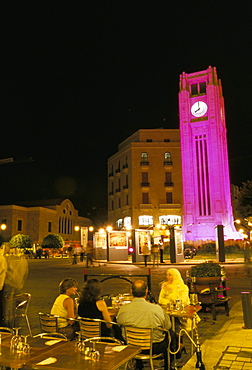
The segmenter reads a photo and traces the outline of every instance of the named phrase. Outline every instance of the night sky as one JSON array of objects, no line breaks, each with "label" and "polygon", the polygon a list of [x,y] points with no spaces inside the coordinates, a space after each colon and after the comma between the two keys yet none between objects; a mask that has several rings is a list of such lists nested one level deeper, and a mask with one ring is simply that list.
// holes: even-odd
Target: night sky
[{"label": "night sky", "polygon": [[15,1],[1,1],[1,25],[2,45],[0,50],[2,63],[1,74],[1,128],[0,159],[14,157],[15,163],[0,165],[0,204],[6,204],[26,200],[58,198],[70,198],[82,216],[87,216],[92,208],[105,206],[107,201],[107,159],[117,151],[118,144],[140,128],[179,128],[178,105],[178,86],[179,76],[183,71],[190,73],[206,69],[209,65],[216,66],[218,75],[222,82],[225,102],[228,137],[231,182],[238,185],[252,177],[251,123],[252,89],[252,36],[250,10],[244,6],[250,2],[210,1],[131,1],[117,0],[91,1],[49,0]]}]

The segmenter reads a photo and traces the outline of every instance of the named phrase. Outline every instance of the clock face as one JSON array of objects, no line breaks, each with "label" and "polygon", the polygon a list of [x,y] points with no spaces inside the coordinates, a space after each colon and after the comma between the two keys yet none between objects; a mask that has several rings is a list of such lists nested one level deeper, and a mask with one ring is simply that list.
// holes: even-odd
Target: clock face
[{"label": "clock face", "polygon": [[206,114],[208,108],[206,103],[202,101],[198,101],[196,102],[192,105],[191,110],[192,115],[196,117],[200,117],[204,115],[205,114]]}]

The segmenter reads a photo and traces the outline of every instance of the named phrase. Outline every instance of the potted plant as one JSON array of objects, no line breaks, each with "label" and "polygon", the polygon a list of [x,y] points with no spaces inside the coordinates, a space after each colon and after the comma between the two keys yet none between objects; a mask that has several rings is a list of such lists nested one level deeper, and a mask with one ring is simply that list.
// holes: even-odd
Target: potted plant
[{"label": "potted plant", "polygon": [[210,261],[206,261],[208,262],[201,263],[192,267],[191,266],[190,275],[191,277],[202,278],[216,277],[220,277],[222,274],[222,268],[218,263]]}]

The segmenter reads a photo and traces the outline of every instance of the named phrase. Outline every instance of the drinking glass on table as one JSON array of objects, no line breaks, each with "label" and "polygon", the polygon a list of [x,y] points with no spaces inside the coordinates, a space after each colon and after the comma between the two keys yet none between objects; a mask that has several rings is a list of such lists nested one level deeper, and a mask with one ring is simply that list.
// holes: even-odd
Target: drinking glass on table
[{"label": "drinking glass on table", "polygon": [[17,349],[18,345],[22,339],[20,335],[19,334],[19,330],[22,328],[20,327],[16,327],[18,328],[13,328],[13,329],[15,333],[12,337],[10,345],[11,350],[13,350]]},{"label": "drinking glass on table", "polygon": [[81,331],[78,331],[77,333],[76,331],[77,337],[75,341],[75,349],[77,350],[81,350],[82,348],[82,335]]},{"label": "drinking glass on table", "polygon": [[22,337],[24,338],[23,348],[23,353],[26,354],[30,353],[30,346],[27,341],[27,339],[29,336],[30,335],[26,335]]}]

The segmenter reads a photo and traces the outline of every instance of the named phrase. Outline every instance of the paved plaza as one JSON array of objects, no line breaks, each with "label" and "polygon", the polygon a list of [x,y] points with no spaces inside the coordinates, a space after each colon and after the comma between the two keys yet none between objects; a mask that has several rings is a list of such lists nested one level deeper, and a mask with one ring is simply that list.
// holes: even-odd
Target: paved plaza
[{"label": "paved plaza", "polygon": [[[38,317],[39,312],[49,313],[54,300],[58,294],[58,284],[63,278],[70,277],[78,280],[80,290],[84,279],[84,271],[93,276],[98,274],[133,275],[147,275],[150,270],[151,278],[151,289],[157,299],[160,288],[160,284],[165,278],[167,269],[171,267],[177,267],[185,279],[186,270],[190,269],[190,265],[186,264],[172,265],[164,264],[154,268],[150,264],[146,269],[143,265],[121,264],[104,264],[86,269],[84,263],[79,263],[75,265],[70,264],[68,259],[51,259],[47,260],[43,259],[39,260],[28,260],[29,266],[29,274],[22,291],[31,293],[32,297],[29,309],[29,318],[34,335],[40,332]],[[213,322],[211,313],[200,313],[201,321],[198,326],[202,348],[203,360],[207,370],[216,366],[216,370],[224,367],[221,358],[227,359],[225,353],[230,355],[230,347],[247,348],[246,352],[252,353],[252,330],[248,329],[242,329],[243,325],[243,314],[240,295],[241,290],[251,291],[251,267],[242,263],[238,264],[226,264],[226,267],[228,280],[227,284],[230,288],[229,294],[232,298],[230,301],[230,316],[226,316],[220,307],[220,311],[217,315],[217,320]],[[112,279],[102,284],[103,294],[111,294],[126,293],[130,291],[130,284],[126,281],[119,279]],[[187,351],[178,362],[178,367],[182,367],[186,370],[194,369],[196,361],[194,354],[191,358],[189,342],[185,341]],[[248,366],[248,359],[242,368],[239,361],[233,360],[230,369],[243,368],[247,370]],[[21,325],[25,328],[25,321]],[[239,362],[238,367],[236,367],[236,362]],[[138,277],[131,277],[132,280]],[[26,334],[26,329],[22,330]],[[237,356],[238,360],[242,357]]]}]

